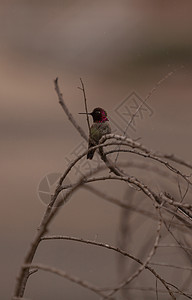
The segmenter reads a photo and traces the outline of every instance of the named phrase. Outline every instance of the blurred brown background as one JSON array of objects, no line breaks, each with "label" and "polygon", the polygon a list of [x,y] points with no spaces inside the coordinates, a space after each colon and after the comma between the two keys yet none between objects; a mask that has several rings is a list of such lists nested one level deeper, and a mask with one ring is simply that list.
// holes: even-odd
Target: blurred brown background
[{"label": "blurred brown background", "polygon": [[[143,99],[161,78],[173,70],[179,69],[156,90],[148,102],[153,111],[153,116],[137,120],[136,131],[128,130],[131,137],[141,137],[141,141],[150,148],[176,154],[187,160],[191,161],[192,57],[192,22],[191,15],[192,5],[191,1],[172,0],[168,1],[141,0],[129,1],[82,1],[55,1],[0,0],[0,87],[1,174],[1,217],[0,221],[1,239],[1,299],[10,299],[14,287],[16,275],[25,253],[43,214],[45,207],[38,197],[38,186],[42,178],[50,173],[63,172],[67,164],[66,157],[71,157],[71,151],[81,143],[82,139],[68,121],[60,107],[54,90],[53,81],[58,75],[65,100],[69,108],[81,126],[87,131],[86,120],[77,113],[85,110],[81,91],[76,88],[80,85],[79,78],[83,78],[86,87],[89,109],[99,106],[104,107],[113,117],[115,108],[129,95],[134,91]],[[52,225],[53,233],[66,234],[103,241],[115,244],[117,227],[119,219],[119,210],[86,192],[82,191],[64,207]],[[35,261],[54,265],[97,284],[101,284],[100,270],[105,277],[115,272],[104,286],[116,282],[115,265],[111,265],[110,256],[107,252],[81,246],[77,252],[77,245],[68,242],[46,243],[38,251]],[[27,286],[26,297],[33,299],[60,299],[98,299],[95,295],[53,276],[42,273],[30,279]],[[120,193],[109,183],[101,186],[123,197],[124,193],[124,184]]]}]

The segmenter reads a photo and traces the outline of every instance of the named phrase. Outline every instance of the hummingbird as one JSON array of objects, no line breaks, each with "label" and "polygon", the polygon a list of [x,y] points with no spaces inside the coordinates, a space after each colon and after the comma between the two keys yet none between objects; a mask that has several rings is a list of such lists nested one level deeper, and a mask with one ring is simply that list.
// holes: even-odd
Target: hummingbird
[{"label": "hummingbird", "polygon": [[[91,115],[93,119],[93,123],[90,129],[89,141],[88,145],[88,149],[98,144],[102,136],[111,133],[111,129],[108,118],[107,117],[107,113],[103,108],[97,107],[90,113],[87,114],[89,115]],[[87,159],[92,159],[94,155],[96,149],[92,150],[89,150],[87,154]],[[79,113],[81,114],[85,114],[87,113]]]}]

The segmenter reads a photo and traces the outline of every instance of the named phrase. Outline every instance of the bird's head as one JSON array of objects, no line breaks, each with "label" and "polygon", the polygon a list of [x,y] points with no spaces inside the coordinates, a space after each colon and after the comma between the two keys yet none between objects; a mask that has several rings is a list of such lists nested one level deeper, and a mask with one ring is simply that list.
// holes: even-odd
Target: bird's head
[{"label": "bird's head", "polygon": [[91,113],[78,113],[81,114],[87,114],[92,116],[93,117],[93,121],[98,123],[102,123],[106,121],[108,121],[107,114],[107,112],[103,109],[99,107],[95,108]]}]

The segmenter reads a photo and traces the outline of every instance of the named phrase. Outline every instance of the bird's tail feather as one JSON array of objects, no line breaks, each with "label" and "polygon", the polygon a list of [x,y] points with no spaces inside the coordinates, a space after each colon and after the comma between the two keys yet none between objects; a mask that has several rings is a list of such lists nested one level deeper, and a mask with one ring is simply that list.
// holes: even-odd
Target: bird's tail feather
[{"label": "bird's tail feather", "polygon": [[[87,154],[87,159],[91,159],[90,160],[93,158],[95,151],[95,149],[91,150],[89,150]],[[89,143],[89,145],[88,149],[94,146],[96,146],[92,143]]]},{"label": "bird's tail feather", "polygon": [[87,154],[87,159],[91,159],[90,160],[93,158],[95,151],[96,150],[90,150]]}]

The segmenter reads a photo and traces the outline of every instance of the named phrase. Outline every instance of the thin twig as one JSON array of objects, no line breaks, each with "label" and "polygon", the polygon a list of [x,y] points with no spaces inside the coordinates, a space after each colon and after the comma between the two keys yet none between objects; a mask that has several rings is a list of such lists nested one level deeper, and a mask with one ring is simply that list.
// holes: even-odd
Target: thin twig
[{"label": "thin twig", "polygon": [[128,144],[129,146],[133,148],[137,148],[145,152],[146,153],[138,152],[134,151],[136,150],[127,150],[127,152],[128,152],[143,156],[143,157],[150,158],[159,162],[166,166],[169,169],[173,172],[181,176],[188,184],[192,185],[192,183],[188,178],[189,176],[184,174],[176,168],[168,163],[168,162],[163,160],[157,156],[154,155],[153,152],[152,152],[141,144],[136,142],[135,142],[129,138],[127,138],[123,136],[112,134],[108,134],[102,138],[101,139],[101,143],[102,143],[108,139],[113,139],[120,140],[122,141],[122,145],[124,145],[124,142]]},{"label": "thin twig", "polygon": [[140,273],[144,270],[149,263],[151,259],[154,255],[158,246],[160,238],[160,234],[161,224],[162,223],[161,220],[159,220],[157,229],[157,233],[154,244],[147,258],[143,264],[144,265],[141,265],[139,269],[127,279],[125,280],[121,283],[115,288],[113,290],[108,296],[112,296],[118,291],[123,288],[136,278],[138,277]]},{"label": "thin twig", "polygon": [[189,255],[191,255],[191,254],[185,247],[184,248],[182,244],[176,237],[168,226],[166,222],[163,218],[161,213],[160,211],[161,218],[164,225],[167,230],[170,234],[180,247],[182,250],[183,248],[183,251]]},{"label": "thin twig", "polygon": [[158,157],[165,158],[177,163],[178,164],[182,165],[190,169],[192,169],[192,163],[188,162],[187,162],[184,160],[178,157],[173,154],[165,154],[158,152],[156,153],[155,153]]},{"label": "thin twig", "polygon": [[157,88],[177,71],[182,68],[183,68],[183,66],[179,68],[172,71],[167,74],[156,83],[154,87],[153,87],[147,95],[142,103],[140,104],[135,112],[132,116],[125,129],[124,134],[125,135],[129,127],[133,121],[133,120],[142,107],[149,99],[152,95],[157,89]]},{"label": "thin twig", "polygon": [[58,78],[57,77],[54,81],[55,89],[56,92],[59,100],[59,103],[68,117],[69,120],[80,134],[84,139],[88,141],[88,137],[87,136],[83,130],[77,123],[75,119],[72,115],[64,101],[62,93],[61,94],[58,82]]},{"label": "thin twig", "polygon": [[[144,263],[139,259],[123,250],[120,249],[110,245],[99,242],[72,237],[66,236],[45,236],[40,239],[42,240],[55,240],[57,239],[74,241],[97,246],[109,249],[117,252],[123,255],[128,257],[143,266]],[[158,274],[156,272],[154,269],[147,265],[145,265],[145,269],[149,270],[165,287],[172,298],[172,299],[176,299],[173,293],[170,289],[166,281]],[[105,296],[103,298],[105,299],[109,296]]]},{"label": "thin twig", "polygon": [[[184,200],[189,190],[189,184],[187,181],[187,187],[185,192],[183,196],[182,193],[180,182],[178,177],[178,185],[179,193],[181,198],[181,202],[180,202],[181,204]],[[169,227],[170,228],[172,224],[174,219],[174,214],[170,222]],[[175,211],[177,212],[179,210],[178,206]],[[189,213],[189,212],[187,212],[187,214],[190,218]]]},{"label": "thin twig", "polygon": [[[180,248],[180,246],[175,244],[159,244],[158,247],[169,247],[172,248],[170,247],[176,248]],[[187,250],[188,250],[192,251],[192,248],[190,247],[182,247],[185,248]]]},{"label": "thin twig", "polygon": [[89,131],[89,136],[90,134],[90,127],[91,129],[90,125],[88,111],[87,103],[87,99],[84,85],[82,78],[80,78],[81,86],[83,86],[78,88],[81,90],[82,90],[84,98],[84,102],[86,115],[87,122]]},{"label": "thin twig", "polygon": [[[28,264],[23,266],[23,268],[36,268],[40,270],[46,271],[52,273],[53,273],[68,280],[81,286],[97,294],[102,297],[105,297],[105,293],[101,292],[99,288],[90,283],[86,281],[84,281],[77,277],[71,275],[62,270],[49,266],[41,264],[36,263],[34,264]],[[112,297],[109,299],[114,300]]]},{"label": "thin twig", "polygon": [[159,262],[150,262],[149,264],[151,265],[165,267],[173,268],[178,269],[186,270],[192,272],[192,267],[186,266],[173,265],[171,264]]},{"label": "thin twig", "polygon": [[156,278],[155,283],[155,287],[156,299],[158,300],[158,282]]},{"label": "thin twig", "polygon": [[[157,219],[157,215],[149,211],[141,209],[140,207],[131,205],[131,204],[123,202],[111,196],[106,193],[102,192],[101,190],[94,187],[90,185],[85,185],[85,184],[81,187],[97,195],[102,199],[107,201],[124,209],[127,209],[135,212],[152,219],[155,220]],[[181,224],[174,222],[173,221],[172,225],[179,230],[183,230],[182,231],[184,230],[180,228],[181,226],[185,228],[186,224]],[[168,211],[168,213],[172,214],[172,211]],[[91,179],[85,182],[91,182]],[[167,208],[163,207],[161,208],[167,210],[165,209]],[[178,216],[176,215],[175,215],[176,217]],[[164,220],[167,221],[169,220]],[[182,219],[181,221],[183,221]]]},{"label": "thin twig", "polygon": [[[134,114],[133,113],[123,133],[123,136],[125,136],[129,127],[132,123],[137,114],[141,109],[143,105],[147,102],[152,95],[157,89],[160,85],[175,73],[178,69],[175,70],[167,74],[157,82],[155,86],[150,91],[142,102],[138,107]],[[119,152],[118,152],[115,159],[115,163],[117,163],[118,155],[119,157]],[[119,145],[119,149],[120,151],[120,147]],[[182,67],[178,68],[181,69],[181,68]]]}]

